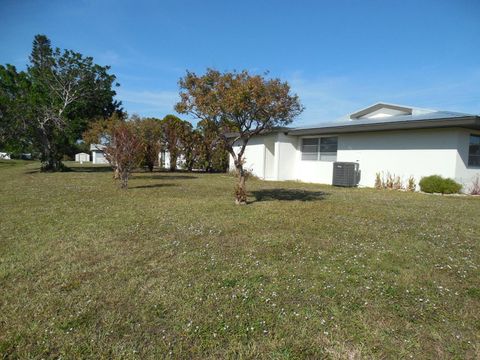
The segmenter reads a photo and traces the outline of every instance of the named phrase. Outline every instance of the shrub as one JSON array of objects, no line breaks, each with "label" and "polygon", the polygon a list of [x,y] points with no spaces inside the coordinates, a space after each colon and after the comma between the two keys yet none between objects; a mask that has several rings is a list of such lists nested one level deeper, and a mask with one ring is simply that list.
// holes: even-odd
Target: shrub
[{"label": "shrub", "polygon": [[469,193],[472,195],[480,195],[480,175],[477,175],[472,182],[472,185],[470,186]]},{"label": "shrub", "polygon": [[386,175],[384,175],[383,171],[382,173],[378,172],[376,174],[374,187],[379,190],[383,189],[396,190],[402,190],[404,187],[401,177],[396,175],[389,172],[388,171]]},{"label": "shrub", "polygon": [[408,180],[407,186],[406,190],[414,192],[416,189],[416,182],[414,177],[412,176],[410,176]]},{"label": "shrub", "polygon": [[383,181],[380,173],[376,173],[375,183],[374,187],[378,190],[380,190],[384,188],[383,183]]},{"label": "shrub", "polygon": [[419,183],[421,191],[428,193],[435,193],[448,194],[459,193],[462,187],[462,185],[449,178],[444,178],[438,175],[433,175],[431,176],[423,177]]}]

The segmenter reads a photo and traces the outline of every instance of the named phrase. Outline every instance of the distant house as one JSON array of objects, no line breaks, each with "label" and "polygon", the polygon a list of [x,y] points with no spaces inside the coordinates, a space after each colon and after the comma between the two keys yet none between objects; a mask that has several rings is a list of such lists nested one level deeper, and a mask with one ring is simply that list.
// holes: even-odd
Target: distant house
[{"label": "distant house", "polygon": [[10,160],[11,158],[10,154],[5,152],[0,152],[0,160]]},{"label": "distant house", "polygon": [[106,147],[105,145],[97,144],[91,144],[90,146],[90,150],[92,154],[92,164],[108,164],[108,160],[105,157],[104,150]]},{"label": "distant house", "polygon": [[[334,162],[354,163],[356,170],[355,181],[358,186],[374,187],[377,172],[399,176],[405,181],[410,177],[414,177],[417,183],[421,177],[436,174],[454,179],[467,187],[480,172],[480,116],[456,112],[431,110],[385,103],[378,103],[355,112],[336,122],[320,124],[315,126],[276,129],[268,133],[253,137],[248,143],[245,153],[245,167],[251,170],[256,176],[268,180],[292,180],[328,184],[334,183],[334,166],[343,166]],[[240,144],[235,144],[234,149],[239,152]],[[231,158],[229,167],[233,168],[233,163]]]},{"label": "distant house", "polygon": [[[160,168],[166,169],[170,169],[170,153],[167,151],[160,151],[158,157],[158,164]],[[185,159],[182,153],[177,158],[176,170],[177,169],[182,169],[185,165]]]},{"label": "distant house", "polygon": [[76,154],[75,155],[75,161],[78,162],[82,163],[85,162],[90,162],[90,155],[86,153],[78,153]]},{"label": "distant house", "polygon": [[[90,144],[90,150],[92,154],[92,164],[108,164],[108,160],[105,157],[104,150],[106,147],[105,145],[97,144]],[[159,167],[167,169],[171,168],[170,167],[170,153],[167,151],[161,151],[158,155],[158,163]],[[177,159],[177,163],[176,168],[181,169],[185,163],[183,155],[179,155]]]}]

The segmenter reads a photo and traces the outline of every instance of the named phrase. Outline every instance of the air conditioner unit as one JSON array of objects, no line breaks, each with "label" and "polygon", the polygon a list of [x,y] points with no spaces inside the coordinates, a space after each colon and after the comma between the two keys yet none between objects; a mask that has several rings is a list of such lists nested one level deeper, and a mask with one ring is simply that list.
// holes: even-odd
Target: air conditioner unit
[{"label": "air conditioner unit", "polygon": [[359,164],[354,162],[333,162],[333,174],[332,185],[336,186],[351,187],[357,186],[359,181]]}]

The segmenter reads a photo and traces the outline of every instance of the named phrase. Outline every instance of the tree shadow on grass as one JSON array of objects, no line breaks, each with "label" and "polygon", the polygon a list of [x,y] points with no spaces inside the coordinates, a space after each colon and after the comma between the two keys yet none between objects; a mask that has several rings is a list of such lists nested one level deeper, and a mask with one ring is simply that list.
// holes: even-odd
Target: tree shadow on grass
[{"label": "tree shadow on grass", "polygon": [[322,191],[313,191],[297,189],[287,189],[277,188],[275,189],[265,189],[253,191],[250,193],[255,197],[256,201],[270,201],[274,200],[287,201],[291,201],[295,200],[302,201],[309,201],[324,200],[329,194]]},{"label": "tree shadow on grass", "polygon": [[158,174],[152,173],[152,174],[144,176],[139,176],[134,174],[131,178],[134,179],[146,179],[165,180],[182,180],[193,179],[197,179],[197,176],[176,174],[172,175]]},{"label": "tree shadow on grass", "polygon": [[163,184],[159,184],[143,185],[133,186],[129,186],[129,189],[141,189],[156,188],[167,187],[178,186],[177,184],[165,183]]},{"label": "tree shadow on grass", "polygon": [[73,167],[69,167],[69,171],[74,172],[113,172],[113,171],[112,167],[108,165],[109,166],[85,166]]}]

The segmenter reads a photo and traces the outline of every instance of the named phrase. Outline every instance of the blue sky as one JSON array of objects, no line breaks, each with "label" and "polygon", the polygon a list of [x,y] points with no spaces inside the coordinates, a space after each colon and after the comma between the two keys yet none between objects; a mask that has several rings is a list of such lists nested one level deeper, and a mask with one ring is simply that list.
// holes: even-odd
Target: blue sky
[{"label": "blue sky", "polygon": [[97,63],[111,66],[121,85],[117,94],[129,113],[160,117],[172,112],[178,96],[177,82],[187,69],[201,73],[209,66],[220,70],[245,69],[257,73],[269,70],[271,75],[288,81],[307,109],[294,124],[301,125],[332,121],[343,115],[378,101],[383,101],[429,108],[475,113],[480,113],[480,0],[407,0],[267,1],[193,1],[142,1],[87,0],[83,1],[30,1],[0,0],[0,64],[11,63],[22,69],[27,62],[33,36],[38,33],[46,34],[55,46],[72,49],[94,57]]}]

